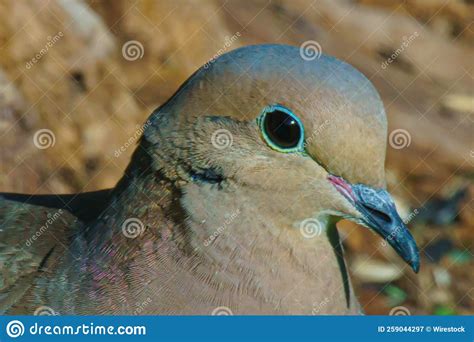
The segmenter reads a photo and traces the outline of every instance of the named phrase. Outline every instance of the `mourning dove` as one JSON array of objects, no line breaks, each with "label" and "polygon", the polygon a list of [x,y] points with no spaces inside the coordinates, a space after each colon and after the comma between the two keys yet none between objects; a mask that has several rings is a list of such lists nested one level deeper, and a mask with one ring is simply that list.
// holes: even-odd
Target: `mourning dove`
[{"label": "mourning dove", "polygon": [[143,127],[143,135],[122,178],[114,189],[73,195],[32,195],[4,194],[0,204],[1,229],[0,252],[2,263],[1,309],[7,314],[29,314],[46,309],[53,313],[70,314],[359,314],[361,310],[351,285],[335,224],[341,218],[354,221],[381,235],[417,273],[419,266],[419,256],[416,243],[398,214],[390,195],[385,189],[384,167],[387,127],[385,112],[379,95],[366,77],[346,63],[322,54],[316,58],[306,58],[296,46],[262,45],[239,48],[210,61],[191,76],[167,102],[153,112]]}]

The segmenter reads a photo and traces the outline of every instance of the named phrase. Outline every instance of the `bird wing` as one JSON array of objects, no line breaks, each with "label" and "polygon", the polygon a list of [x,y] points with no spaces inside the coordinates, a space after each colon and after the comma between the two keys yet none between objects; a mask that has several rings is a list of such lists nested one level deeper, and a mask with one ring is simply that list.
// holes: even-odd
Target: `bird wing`
[{"label": "bird wing", "polygon": [[105,208],[110,190],[102,190],[97,192],[67,195],[33,195],[0,193],[0,314],[5,312],[25,294],[33,283],[35,278],[42,272],[48,272],[61,258],[67,250],[70,238],[74,233],[76,227],[83,226],[79,224],[94,219]]}]

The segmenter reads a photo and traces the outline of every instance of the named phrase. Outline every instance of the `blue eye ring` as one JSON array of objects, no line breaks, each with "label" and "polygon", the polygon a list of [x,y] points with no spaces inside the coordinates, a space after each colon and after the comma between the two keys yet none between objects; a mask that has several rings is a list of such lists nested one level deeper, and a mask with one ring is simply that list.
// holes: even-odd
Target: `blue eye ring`
[{"label": "blue eye ring", "polygon": [[[264,140],[272,149],[284,153],[304,152],[304,127],[301,121],[290,109],[278,104],[274,104],[265,107],[257,119],[257,123]],[[279,121],[281,123],[277,125]]]}]

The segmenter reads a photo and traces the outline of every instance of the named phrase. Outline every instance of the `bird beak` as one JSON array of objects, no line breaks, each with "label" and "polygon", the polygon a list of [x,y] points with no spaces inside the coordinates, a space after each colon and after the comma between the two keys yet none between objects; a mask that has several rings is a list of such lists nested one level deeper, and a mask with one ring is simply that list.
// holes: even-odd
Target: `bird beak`
[{"label": "bird beak", "polygon": [[419,267],[419,252],[415,240],[400,217],[390,194],[385,189],[375,189],[363,184],[357,184],[353,185],[347,182],[341,177],[331,175],[327,178],[334,186],[361,214],[362,218],[357,221],[375,231],[391,245],[403,260],[411,266],[415,273],[418,273]]}]

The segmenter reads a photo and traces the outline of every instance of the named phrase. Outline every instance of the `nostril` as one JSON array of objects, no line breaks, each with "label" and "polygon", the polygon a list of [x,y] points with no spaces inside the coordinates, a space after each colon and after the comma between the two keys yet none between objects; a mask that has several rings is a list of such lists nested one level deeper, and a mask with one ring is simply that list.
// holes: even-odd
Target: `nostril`
[{"label": "nostril", "polygon": [[388,224],[389,224],[392,222],[392,218],[390,216],[383,212],[368,206],[364,205],[364,207],[370,216],[371,216]]}]

